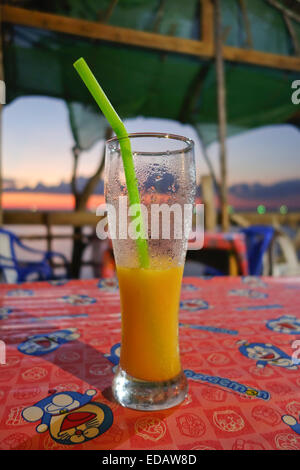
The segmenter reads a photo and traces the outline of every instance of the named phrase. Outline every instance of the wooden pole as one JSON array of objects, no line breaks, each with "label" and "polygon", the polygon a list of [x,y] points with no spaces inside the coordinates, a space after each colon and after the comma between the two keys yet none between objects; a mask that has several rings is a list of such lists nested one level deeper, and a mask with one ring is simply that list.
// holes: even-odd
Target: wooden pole
[{"label": "wooden pole", "polygon": [[111,0],[110,3],[104,13],[100,13],[99,16],[99,21],[104,23],[108,22],[118,2],[118,0]]},{"label": "wooden pole", "polygon": [[218,124],[220,153],[220,171],[221,181],[220,185],[221,205],[221,226],[223,231],[228,231],[229,227],[228,199],[227,180],[227,165],[226,142],[227,127],[226,102],[226,91],[225,76],[223,54],[221,11],[220,0],[214,0],[214,22],[215,44],[216,71],[217,79],[217,90],[218,112]]},{"label": "wooden pole", "polygon": [[266,0],[269,4],[280,11],[284,13],[289,17],[295,21],[299,23],[300,21],[300,15],[294,12],[290,9],[286,7],[276,0]]},{"label": "wooden pole", "polygon": [[248,15],[247,8],[245,1],[246,0],[239,0],[240,6],[244,24],[246,36],[246,44],[247,48],[252,49],[253,49],[253,40],[252,36],[250,23]]},{"label": "wooden pole", "polygon": [[289,16],[285,13],[283,13],[283,18],[285,22],[287,29],[291,37],[292,43],[293,43],[294,51],[296,56],[300,56],[300,47],[297,34],[294,28],[292,21]]},{"label": "wooden pole", "polygon": [[215,196],[213,179],[211,175],[203,175],[201,179],[202,199],[202,203],[204,204],[205,212],[205,230],[209,231],[213,231],[216,229],[217,221],[217,217],[215,201]]}]

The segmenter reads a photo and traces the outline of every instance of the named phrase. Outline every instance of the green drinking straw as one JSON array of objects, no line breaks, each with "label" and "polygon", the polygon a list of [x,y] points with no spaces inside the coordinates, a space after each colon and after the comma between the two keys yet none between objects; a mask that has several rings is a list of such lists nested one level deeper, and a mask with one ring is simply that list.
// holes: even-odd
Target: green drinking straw
[{"label": "green drinking straw", "polygon": [[[88,89],[111,126],[120,142],[120,146],[124,169],[129,200],[130,205],[136,204],[140,205],[140,199],[131,148],[130,140],[126,128],[90,69],[86,62],[83,58],[79,58],[73,65]],[[149,261],[148,246],[146,238],[141,209],[140,208],[139,215],[140,231],[141,235],[136,241],[140,265],[143,269],[149,267]]]}]

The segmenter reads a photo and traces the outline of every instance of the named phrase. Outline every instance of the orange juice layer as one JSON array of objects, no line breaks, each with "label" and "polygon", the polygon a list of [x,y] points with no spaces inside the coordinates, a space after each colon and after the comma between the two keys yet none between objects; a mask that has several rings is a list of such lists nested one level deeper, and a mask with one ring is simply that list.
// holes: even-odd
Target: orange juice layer
[{"label": "orange juice layer", "polygon": [[165,269],[150,269],[117,267],[120,289],[122,316],[122,341],[120,365],[129,375],[142,380],[157,381],[168,380],[179,374],[181,369],[178,344],[178,315],[183,267],[178,266]]},{"label": "orange juice layer", "polygon": [[180,373],[181,368],[178,343],[178,318],[181,284],[183,272],[182,265],[165,269],[151,269],[116,267],[119,281],[122,313],[122,341],[120,363],[121,367],[130,375],[141,380],[154,381],[161,381],[171,379]]}]

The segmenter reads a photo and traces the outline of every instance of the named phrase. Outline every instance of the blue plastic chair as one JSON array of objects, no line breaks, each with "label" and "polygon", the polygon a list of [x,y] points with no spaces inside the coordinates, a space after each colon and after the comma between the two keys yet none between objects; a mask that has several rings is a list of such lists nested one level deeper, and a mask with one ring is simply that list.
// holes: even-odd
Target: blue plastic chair
[{"label": "blue plastic chair", "polygon": [[262,274],[263,268],[263,259],[264,255],[267,251],[274,236],[275,232],[274,228],[270,226],[258,226],[252,226],[241,230],[241,232],[245,234],[246,238],[249,270],[249,274],[258,276]]},{"label": "blue plastic chair", "polygon": [[[68,277],[68,261],[63,254],[51,251],[44,251],[35,249],[25,246],[15,234],[7,230],[0,228],[0,272],[4,281],[8,283],[16,283],[25,282],[29,276],[35,275],[34,280],[48,280],[64,278]],[[66,272],[66,276],[55,276],[51,263],[51,258],[58,257],[63,261]],[[22,261],[17,258],[16,249],[17,247],[30,254],[41,255],[41,260],[37,261]]]}]

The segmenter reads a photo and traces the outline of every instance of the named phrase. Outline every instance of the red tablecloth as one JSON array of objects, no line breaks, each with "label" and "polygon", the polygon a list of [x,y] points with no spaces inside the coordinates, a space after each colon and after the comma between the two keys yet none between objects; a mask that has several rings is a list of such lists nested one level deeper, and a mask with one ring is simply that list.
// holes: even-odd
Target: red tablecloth
[{"label": "red tablecloth", "polygon": [[114,280],[70,281],[66,283],[29,283],[17,286],[0,285],[1,300],[0,317],[1,340],[6,343],[6,365],[0,365],[0,449],[7,449],[271,449],[300,449],[300,377],[297,362],[297,344],[293,343],[300,335],[299,301],[300,279],[240,278],[186,278],[183,285],[180,318],[180,339],[183,367],[189,380],[189,395],[181,406],[162,412],[141,412],[125,409],[111,401],[109,389],[115,365],[118,361],[118,344],[120,340],[120,311],[118,291]]}]

